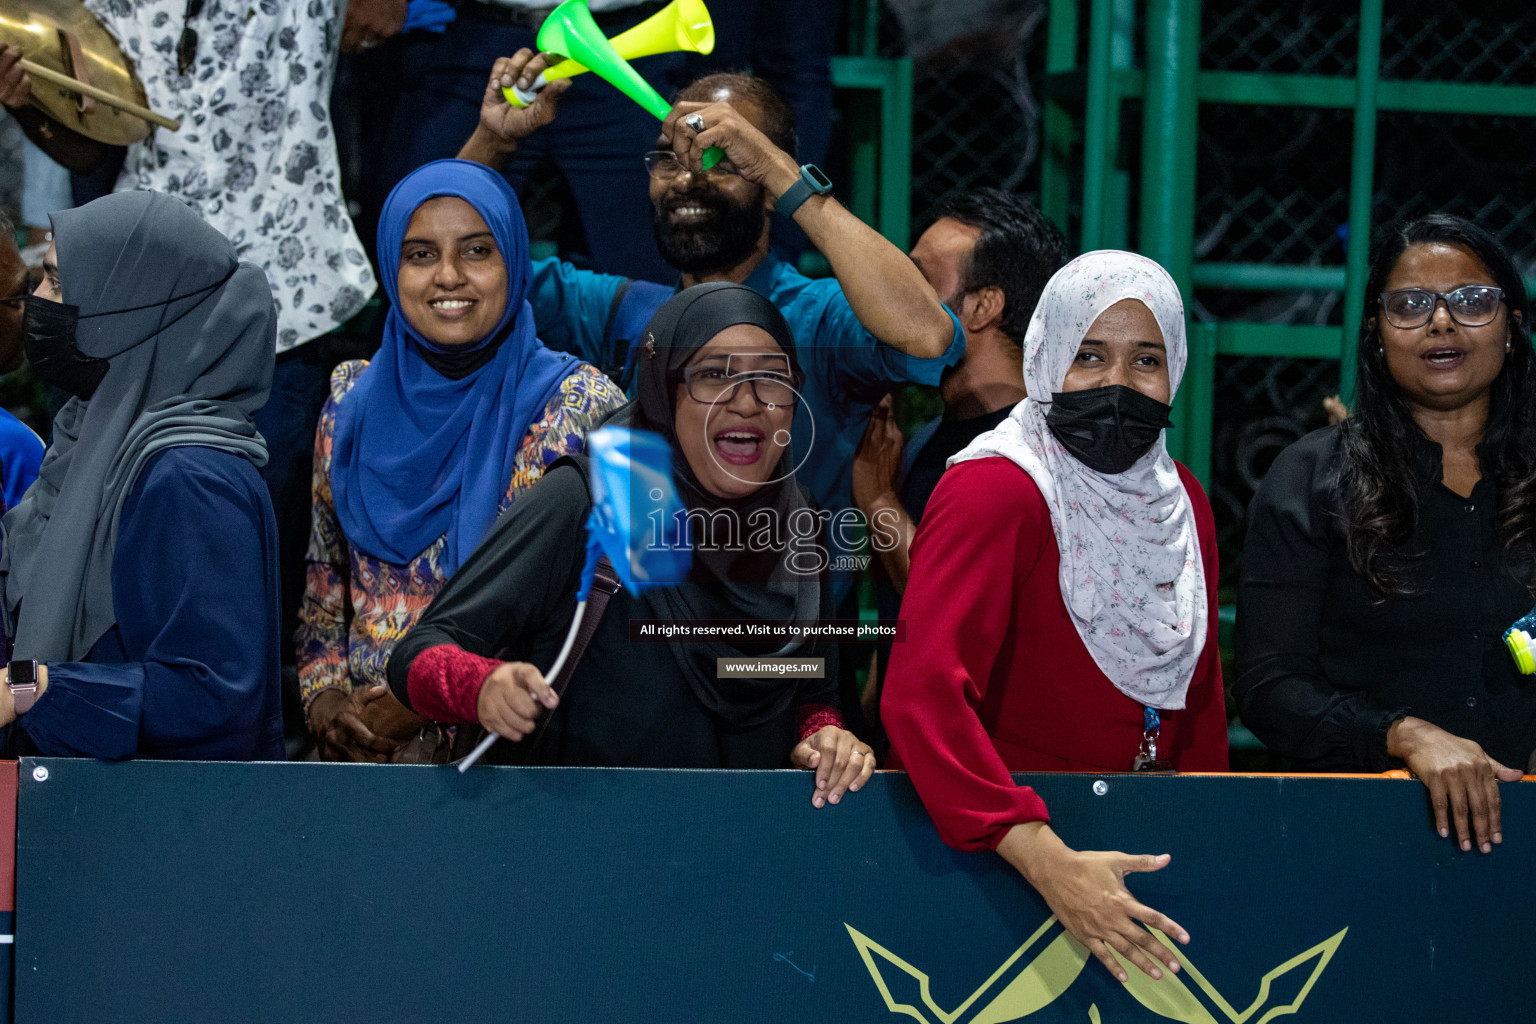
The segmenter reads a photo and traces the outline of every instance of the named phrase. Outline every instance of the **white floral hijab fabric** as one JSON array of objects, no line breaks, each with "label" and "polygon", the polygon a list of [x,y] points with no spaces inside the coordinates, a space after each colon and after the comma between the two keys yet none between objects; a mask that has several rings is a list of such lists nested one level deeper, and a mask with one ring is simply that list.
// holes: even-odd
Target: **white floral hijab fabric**
[{"label": "white floral hijab fabric", "polygon": [[1126,251],[1097,251],[1081,255],[1051,277],[1028,327],[1024,344],[1024,372],[1028,395],[998,427],[978,437],[947,464],[1000,455],[1014,461],[1030,475],[1047,501],[1060,555],[1059,583],[1068,614],[1098,667],[1121,692],[1146,705],[1166,709],[1182,708],[1199,657],[1207,640],[1207,593],[1193,507],[1163,438],[1125,473],[1105,474],[1092,470],[1069,453],[1048,429],[1045,417],[1089,329],[1100,314],[1122,299],[1138,299],[1151,310],[1164,335],[1172,393],[1177,391],[1187,360],[1184,314],[1179,293],[1169,274],[1154,261]]}]

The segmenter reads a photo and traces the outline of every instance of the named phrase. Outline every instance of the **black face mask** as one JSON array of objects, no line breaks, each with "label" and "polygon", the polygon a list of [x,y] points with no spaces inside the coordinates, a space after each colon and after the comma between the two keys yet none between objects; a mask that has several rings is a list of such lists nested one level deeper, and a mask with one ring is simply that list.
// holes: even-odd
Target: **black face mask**
[{"label": "black face mask", "polygon": [[25,301],[23,320],[24,346],[33,374],[43,381],[84,400],[89,400],[108,370],[109,360],[85,356],[76,346],[76,328],[79,315],[79,307],[29,295]]},{"label": "black face mask", "polygon": [[1162,430],[1173,425],[1169,418],[1171,407],[1126,386],[1113,385],[1092,389],[1054,394],[1051,407],[1046,416],[1047,425],[1058,441],[1083,464],[1100,473],[1112,474],[1126,471],[1154,446]]}]

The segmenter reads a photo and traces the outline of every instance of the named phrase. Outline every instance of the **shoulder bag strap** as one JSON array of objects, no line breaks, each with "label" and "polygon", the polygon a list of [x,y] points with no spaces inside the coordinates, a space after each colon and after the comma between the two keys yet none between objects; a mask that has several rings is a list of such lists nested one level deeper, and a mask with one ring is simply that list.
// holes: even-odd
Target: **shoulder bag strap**
[{"label": "shoulder bag strap", "polygon": [[[583,617],[570,653],[559,674],[548,683],[562,700],[570,680],[603,617],[608,602],[623,586],[608,556],[602,555],[598,561]],[[558,708],[543,715],[529,744],[530,757],[538,749],[550,720]]]},{"label": "shoulder bag strap", "polygon": [[[596,567],[592,587],[571,652],[557,677],[548,682],[556,693],[563,698],[567,685],[602,619],[609,601],[623,586],[609,559],[602,555]],[[452,748],[452,759],[455,764],[469,753],[485,734],[484,728],[477,725],[460,726]],[[550,720],[555,712],[551,710],[542,716],[533,735],[524,744],[520,744],[521,756],[517,757],[515,763],[531,762],[541,743]],[[504,651],[497,654],[498,659],[504,660]]]}]

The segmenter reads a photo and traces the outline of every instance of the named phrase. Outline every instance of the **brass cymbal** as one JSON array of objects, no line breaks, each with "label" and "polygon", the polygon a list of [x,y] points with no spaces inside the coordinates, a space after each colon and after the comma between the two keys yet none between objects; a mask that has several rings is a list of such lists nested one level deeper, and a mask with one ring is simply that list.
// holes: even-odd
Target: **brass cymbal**
[{"label": "brass cymbal", "polygon": [[[0,0],[0,42],[18,47],[24,58],[44,69],[84,81],[122,102],[144,108],[146,95],[130,61],[107,30],[76,0]],[[143,119],[102,100],[84,96],[61,85],[42,80],[37,72],[32,75],[31,102],[53,119],[97,141],[113,145],[127,145],[145,139],[151,126]]]}]

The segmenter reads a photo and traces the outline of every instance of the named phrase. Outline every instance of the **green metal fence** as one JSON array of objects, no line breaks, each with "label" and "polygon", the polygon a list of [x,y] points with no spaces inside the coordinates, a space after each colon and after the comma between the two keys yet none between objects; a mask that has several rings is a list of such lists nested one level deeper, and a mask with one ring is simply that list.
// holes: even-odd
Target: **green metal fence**
[{"label": "green metal fence", "polygon": [[[1363,301],[1365,246],[1347,244],[1388,220],[1444,209],[1477,219],[1510,246],[1528,276],[1536,269],[1536,196],[1525,183],[1536,158],[1536,5],[1526,0],[991,0],[968,10],[988,13],[942,41],[911,34],[914,5],[848,0],[844,37],[833,66],[837,111],[831,165],[842,197],[858,215],[904,247],[924,224],[934,200],[950,187],[996,186],[1035,196],[1077,246],[1136,248],[1169,266],[1187,297],[1192,356],[1170,440],[1175,454],[1198,472],[1215,506],[1225,584],[1237,578],[1248,502],[1276,452],[1325,421],[1320,399],[1349,385],[1354,325]],[[537,194],[526,206],[536,240],[567,235],[558,195]],[[938,412],[936,397],[910,391],[901,406],[914,423]]]},{"label": "green metal fence", "polygon": [[833,57],[831,71],[834,88],[838,91],[845,127],[842,143],[846,148],[850,178],[843,190],[852,212],[903,249],[909,241],[912,145],[913,66],[909,58],[884,58],[870,53]]},{"label": "green metal fence", "polygon": [[[1484,10],[1481,17],[1441,18],[1425,4],[1400,4],[1402,11],[1384,12],[1384,0],[1361,0],[1357,6],[1222,4],[1222,20],[1202,34],[1202,0],[1149,0],[1139,9],[1127,0],[1050,0],[1041,194],[1045,212],[1076,233],[1083,249],[1126,243],[1136,206],[1135,248],[1167,266],[1187,297],[1205,288],[1252,292],[1342,290],[1344,299],[1338,326],[1220,319],[1197,323],[1190,334],[1191,360],[1179,399],[1172,448],[1203,480],[1210,480],[1217,357],[1338,358],[1343,393],[1352,390],[1355,331],[1365,302],[1367,246],[1346,241],[1368,239],[1381,186],[1377,142],[1386,114],[1536,118],[1536,84],[1532,84],[1529,5]],[[1343,259],[1333,263],[1196,259],[1197,163],[1203,107],[1252,109],[1262,119],[1266,108],[1342,113],[1350,118]],[[1127,103],[1140,105],[1140,160],[1134,168],[1123,142]],[[1143,38],[1145,55],[1139,68],[1122,37]],[[1527,214],[1522,200],[1488,195],[1485,200]],[[1383,62],[1383,27],[1392,29],[1393,48]],[[1228,194],[1217,200],[1240,204],[1244,197]],[[1250,70],[1229,70],[1230,63],[1248,63]]]}]

